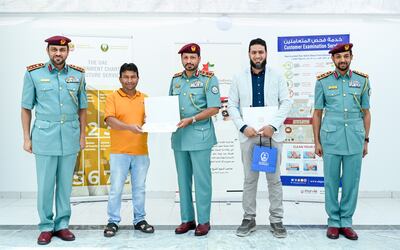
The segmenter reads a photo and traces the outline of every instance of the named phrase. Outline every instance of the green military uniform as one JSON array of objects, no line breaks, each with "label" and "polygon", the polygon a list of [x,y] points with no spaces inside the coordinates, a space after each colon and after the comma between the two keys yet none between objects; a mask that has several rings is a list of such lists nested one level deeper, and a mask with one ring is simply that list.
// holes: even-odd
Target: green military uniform
[{"label": "green military uniform", "polygon": [[[60,72],[51,62],[28,66],[25,76],[22,97],[22,108],[31,110],[35,107],[35,121],[32,130],[32,149],[36,159],[38,190],[38,211],[40,219],[39,231],[57,231],[68,227],[71,212],[70,205],[70,197],[72,186],[72,177],[77,155],[80,150],[80,125],[78,113],[80,109],[87,109],[87,99],[85,87],[84,70],[78,66],[66,65]],[[53,220],[53,205],[54,187],[56,194],[56,216]]]},{"label": "green military uniform", "polygon": [[[194,176],[197,214],[198,223],[203,224],[209,222],[210,218],[211,198],[211,173],[210,164],[211,148],[217,143],[213,123],[210,117],[204,120],[198,121],[184,128],[180,128],[171,135],[172,147],[174,152],[178,178],[180,201],[181,218],[182,222],[189,222],[194,220],[194,211],[192,195],[192,176]],[[169,95],[179,96],[180,115],[181,119],[186,118],[190,118],[194,116],[207,108],[214,107],[220,107],[220,96],[217,78],[211,73],[203,71],[197,71],[192,77],[188,78],[185,73],[179,73],[175,74],[171,82]]]},{"label": "green military uniform", "polygon": [[[328,227],[352,227],[352,217],[356,207],[358,191],[365,134],[362,109],[369,109],[370,105],[370,87],[367,75],[360,72],[350,70],[343,76],[336,71],[328,72],[317,77],[315,92],[315,109],[324,109],[324,116],[320,131],[320,138],[323,150],[325,193],[325,206],[328,216]],[[342,196],[339,204],[338,195],[340,180],[342,183]]]}]

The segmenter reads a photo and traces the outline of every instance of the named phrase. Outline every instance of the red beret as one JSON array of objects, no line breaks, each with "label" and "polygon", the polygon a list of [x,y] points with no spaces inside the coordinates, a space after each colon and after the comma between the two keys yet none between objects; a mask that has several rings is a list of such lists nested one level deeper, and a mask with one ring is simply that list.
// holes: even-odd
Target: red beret
[{"label": "red beret", "polygon": [[334,54],[348,51],[352,51],[351,50],[353,46],[353,44],[351,43],[346,43],[344,44],[338,44],[332,48],[329,52],[330,54],[334,55]]},{"label": "red beret", "polygon": [[178,54],[189,53],[195,53],[200,56],[200,47],[199,45],[194,43],[190,43],[185,45],[179,50]]},{"label": "red beret", "polygon": [[50,45],[59,45],[63,46],[63,45],[67,46],[69,42],[71,42],[72,41],[68,38],[63,36],[53,36],[51,37],[46,39],[45,42],[46,42]]}]

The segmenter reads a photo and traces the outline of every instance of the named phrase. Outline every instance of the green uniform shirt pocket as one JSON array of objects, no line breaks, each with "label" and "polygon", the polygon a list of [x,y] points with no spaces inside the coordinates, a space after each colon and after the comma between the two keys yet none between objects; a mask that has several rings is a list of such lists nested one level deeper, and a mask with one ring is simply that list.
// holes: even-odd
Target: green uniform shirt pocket
[{"label": "green uniform shirt pocket", "polygon": [[336,142],[339,138],[335,138],[335,132],[337,131],[337,127],[335,125],[327,124],[323,124],[320,132],[321,143],[326,144],[335,144]]},{"label": "green uniform shirt pocket", "polygon": [[207,140],[211,133],[210,132],[210,123],[209,119],[208,119],[204,121],[200,121],[192,125],[195,133],[194,133],[196,138],[200,139],[202,142],[206,140]]},{"label": "green uniform shirt pocket", "polygon": [[327,98],[332,97],[337,97],[335,96],[339,95],[340,92],[339,89],[329,90],[328,88],[326,95]]},{"label": "green uniform shirt pocket", "polygon": [[45,98],[50,95],[51,95],[54,89],[55,88],[53,84],[49,83],[41,83],[37,85],[37,96],[40,98]]},{"label": "green uniform shirt pocket", "polygon": [[45,129],[50,127],[50,122],[41,120],[35,120],[35,122],[34,126],[40,129]]},{"label": "green uniform shirt pocket", "polygon": [[79,83],[69,83],[65,84],[67,85],[68,92],[69,91],[77,92],[79,89]]}]

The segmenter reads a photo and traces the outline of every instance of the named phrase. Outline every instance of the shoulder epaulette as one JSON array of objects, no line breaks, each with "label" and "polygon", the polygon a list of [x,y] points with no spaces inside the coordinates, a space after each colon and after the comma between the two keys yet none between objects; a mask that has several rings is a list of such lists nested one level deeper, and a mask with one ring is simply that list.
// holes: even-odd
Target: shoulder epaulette
[{"label": "shoulder epaulette", "polygon": [[43,63],[37,63],[39,64],[35,64],[28,66],[27,67],[27,71],[29,71],[29,72],[40,68],[44,67],[45,64]]},{"label": "shoulder epaulette", "polygon": [[68,66],[74,69],[83,73],[85,73],[85,69],[81,67],[75,65],[69,64],[68,65]]},{"label": "shoulder epaulette", "polygon": [[182,76],[183,72],[179,72],[175,74],[174,74],[173,78]]},{"label": "shoulder epaulette", "polygon": [[204,76],[210,77],[210,78],[215,75],[214,74],[213,72],[206,71],[200,70],[202,71],[198,71],[200,72],[198,73]]},{"label": "shoulder epaulette", "polygon": [[325,78],[334,73],[334,71],[329,71],[327,72],[326,72],[317,76],[317,80],[321,80],[321,79]]},{"label": "shoulder epaulette", "polygon": [[363,73],[358,71],[353,70],[352,72],[357,74],[366,78],[368,78],[368,74]]}]

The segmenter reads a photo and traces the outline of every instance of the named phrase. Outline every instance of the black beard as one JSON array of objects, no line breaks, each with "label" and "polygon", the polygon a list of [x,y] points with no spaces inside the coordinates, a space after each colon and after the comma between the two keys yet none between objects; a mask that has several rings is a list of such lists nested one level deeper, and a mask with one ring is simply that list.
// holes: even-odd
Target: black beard
[{"label": "black beard", "polygon": [[344,64],[346,65],[345,68],[342,68],[340,64],[334,66],[337,66],[335,67],[342,71],[348,71],[350,64]]},{"label": "black beard", "polygon": [[251,67],[255,68],[256,69],[264,69],[266,65],[266,59],[260,63],[257,64],[255,63],[251,60],[250,61]]}]

